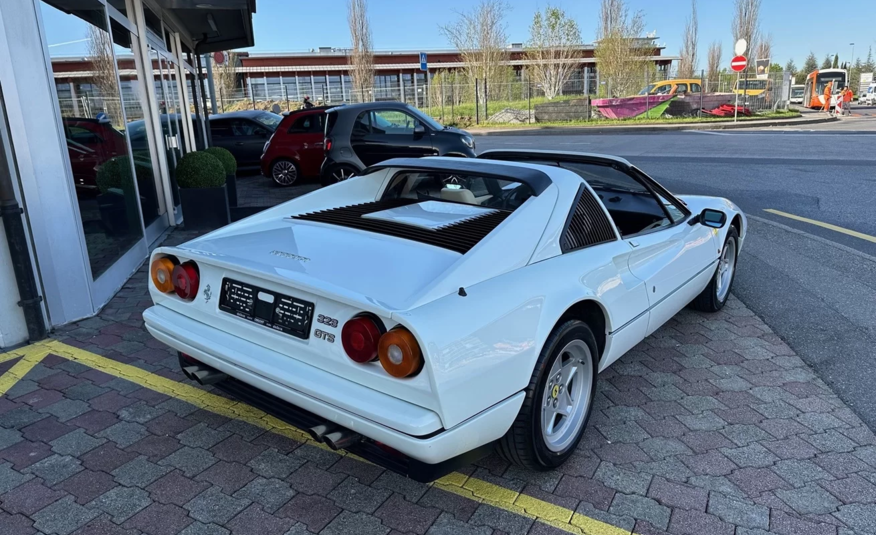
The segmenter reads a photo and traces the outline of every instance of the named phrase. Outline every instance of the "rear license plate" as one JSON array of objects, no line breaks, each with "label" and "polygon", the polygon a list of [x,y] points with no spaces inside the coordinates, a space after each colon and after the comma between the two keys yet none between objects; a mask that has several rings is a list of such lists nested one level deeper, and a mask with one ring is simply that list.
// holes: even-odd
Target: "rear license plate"
[{"label": "rear license plate", "polygon": [[308,338],[315,304],[307,301],[238,281],[225,278],[222,285],[222,291],[219,303],[220,310],[278,331],[304,339]]}]

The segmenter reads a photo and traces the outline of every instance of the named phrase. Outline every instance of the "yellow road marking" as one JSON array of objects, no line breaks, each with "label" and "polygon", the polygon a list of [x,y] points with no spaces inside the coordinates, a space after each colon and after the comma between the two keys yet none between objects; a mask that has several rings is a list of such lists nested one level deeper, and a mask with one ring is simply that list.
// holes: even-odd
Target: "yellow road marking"
[{"label": "yellow road marking", "polygon": [[876,236],[874,236],[848,229],[842,227],[827,223],[803,217],[773,209],[766,209],[763,211],[791,219],[811,224],[871,242],[876,243]]},{"label": "yellow road marking", "polygon": [[33,367],[41,361],[44,356],[38,352],[26,354],[5,373],[0,378],[0,396],[5,395],[8,390],[27,374]]},{"label": "yellow road marking", "polygon": [[[122,378],[149,389],[189,403],[197,407],[231,418],[241,420],[266,430],[324,449],[330,449],[326,445],[315,442],[305,433],[285,422],[249,405],[219,396],[184,383],[180,383],[123,363],[53,340],[46,340],[0,355],[0,363],[21,357],[5,374],[0,375],[0,396],[4,394],[29,371],[47,355],[52,354],[75,361],[113,376]],[[631,532],[583,515],[571,510],[488,482],[459,473],[452,473],[431,484],[435,487],[481,503],[485,503],[527,517],[576,535],[630,535]],[[346,452],[336,452],[363,462],[367,461]]]}]

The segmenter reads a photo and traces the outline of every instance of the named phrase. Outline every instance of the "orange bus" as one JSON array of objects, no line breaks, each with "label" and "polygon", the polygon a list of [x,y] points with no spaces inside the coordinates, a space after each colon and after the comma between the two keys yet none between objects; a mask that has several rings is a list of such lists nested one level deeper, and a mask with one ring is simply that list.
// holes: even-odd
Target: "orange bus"
[{"label": "orange bus", "polygon": [[848,85],[848,74],[846,70],[842,69],[822,69],[811,72],[807,77],[805,84],[803,100],[804,105],[813,109],[823,109],[824,103],[824,93],[826,85],[830,82],[833,82],[830,108],[834,108],[836,104],[838,94],[842,89]]}]

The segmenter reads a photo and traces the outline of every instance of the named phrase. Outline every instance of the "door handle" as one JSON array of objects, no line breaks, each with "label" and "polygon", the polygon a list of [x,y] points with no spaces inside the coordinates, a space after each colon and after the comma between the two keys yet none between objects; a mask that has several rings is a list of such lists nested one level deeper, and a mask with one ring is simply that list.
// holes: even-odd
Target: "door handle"
[{"label": "door handle", "polygon": [[244,142],[239,141],[234,143],[236,146],[240,146],[244,145]]},{"label": "door handle", "polygon": [[323,146],[323,142],[319,142],[312,145],[316,148],[322,148]]},{"label": "door handle", "polygon": [[631,241],[627,242],[629,243],[631,247],[636,248],[639,246],[639,243],[631,240]]}]

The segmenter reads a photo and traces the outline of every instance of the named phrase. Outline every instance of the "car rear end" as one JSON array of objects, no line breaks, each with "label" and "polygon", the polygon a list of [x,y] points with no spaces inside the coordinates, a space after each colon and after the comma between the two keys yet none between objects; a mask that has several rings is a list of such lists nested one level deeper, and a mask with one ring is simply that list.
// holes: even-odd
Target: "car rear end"
[{"label": "car rear end", "polygon": [[[310,221],[302,216],[296,222],[287,217],[246,223],[236,232],[230,226],[178,247],[158,248],[151,257],[149,289],[154,305],[143,314],[146,327],[154,337],[180,352],[182,368],[190,379],[215,386],[302,429],[334,448],[342,448],[415,479],[428,481],[486,454],[516,415],[521,399],[506,400],[475,412],[473,417],[446,425],[427,349],[403,313],[427,287],[460,261],[460,253],[427,244]],[[326,188],[310,195],[327,198],[344,194]],[[405,258],[408,262],[377,262],[379,258]],[[368,180],[346,182],[351,188],[361,188]]]},{"label": "car rear end", "polygon": [[298,113],[305,110],[299,110],[285,113],[282,120],[267,141],[264,146],[260,162],[260,167],[262,175],[271,177],[271,165],[274,160],[282,155],[289,129],[298,117]]}]

